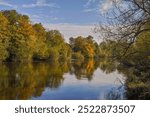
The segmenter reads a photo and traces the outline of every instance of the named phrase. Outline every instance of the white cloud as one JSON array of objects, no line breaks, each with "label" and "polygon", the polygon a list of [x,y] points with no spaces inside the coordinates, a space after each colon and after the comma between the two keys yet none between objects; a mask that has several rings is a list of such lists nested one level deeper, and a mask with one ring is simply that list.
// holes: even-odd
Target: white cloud
[{"label": "white cloud", "polygon": [[16,5],[13,5],[7,2],[5,2],[2,0],[0,0],[0,6],[5,6],[14,8],[18,8],[17,7]]},{"label": "white cloud", "polygon": [[41,7],[46,7],[55,8],[59,8],[59,6],[57,4],[53,3],[47,3],[47,1],[45,0],[36,0],[36,3],[32,4],[27,4],[29,5],[25,4],[21,7],[28,8]]},{"label": "white cloud", "polygon": [[60,20],[60,18],[56,17],[50,17],[50,20],[57,21],[55,20]]},{"label": "white cloud", "polygon": [[69,38],[72,37],[82,36],[86,37],[90,35],[94,37],[95,41],[99,42],[102,41],[98,39],[98,35],[94,34],[93,31],[93,29],[96,27],[93,25],[83,25],[67,24],[46,24],[44,25],[47,29],[52,30],[59,30],[64,36],[66,40],[66,42],[69,42]]},{"label": "white cloud", "polygon": [[84,4],[84,8],[82,12],[86,13],[90,13],[95,12],[96,14],[98,10],[99,12],[99,8],[98,8],[96,3],[100,1],[101,0],[86,0],[88,1]]},{"label": "white cloud", "polygon": [[103,13],[107,12],[113,5],[113,1],[114,2],[118,4],[122,1],[120,0],[105,0],[107,1],[103,3],[100,7],[100,11]]},{"label": "white cloud", "polygon": [[87,7],[96,2],[96,0],[88,0],[84,6],[85,7]]},{"label": "white cloud", "polygon": [[113,5],[113,2],[116,2],[117,4],[121,3],[119,2],[123,0],[88,0],[84,6],[86,8],[82,11],[85,12],[93,12],[94,11],[98,13],[104,13],[108,11]]},{"label": "white cloud", "polygon": [[38,15],[32,15],[33,18],[40,18],[40,16]]},{"label": "white cloud", "polygon": [[106,2],[104,2],[101,6],[101,11],[104,12],[108,11],[111,7],[113,4],[112,0],[106,0]]},{"label": "white cloud", "polygon": [[97,8],[86,8],[88,9],[84,9],[83,12],[85,12],[85,13],[97,11]]}]

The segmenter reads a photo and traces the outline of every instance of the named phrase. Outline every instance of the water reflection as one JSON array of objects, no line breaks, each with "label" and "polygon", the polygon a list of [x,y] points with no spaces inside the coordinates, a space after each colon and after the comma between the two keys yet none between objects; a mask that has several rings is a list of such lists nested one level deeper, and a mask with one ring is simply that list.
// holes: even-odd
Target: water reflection
[{"label": "water reflection", "polygon": [[114,93],[115,91],[122,92],[124,91],[124,88],[120,89],[117,89],[123,85],[119,82],[115,82],[117,77],[121,77],[123,76],[119,75],[117,71],[113,70],[110,70],[115,72],[108,74],[107,75],[104,71],[107,69],[103,70],[103,71],[99,69],[99,62],[95,61],[91,59],[83,62],[78,61],[68,62],[58,63],[60,62],[44,63],[39,62],[41,63],[36,62],[32,63],[9,63],[1,64],[0,71],[0,99],[35,99],[124,99],[124,93],[119,93],[121,94]]},{"label": "water reflection", "polygon": [[109,59],[101,59],[100,62],[99,66],[101,70],[107,74],[109,74],[117,70],[117,62],[115,61],[113,61]]},{"label": "water reflection", "polygon": [[123,84],[122,86],[117,87],[113,87],[110,91],[109,89],[109,92],[106,92],[105,99],[110,100],[118,100],[125,99],[124,94],[125,92]]},{"label": "water reflection", "polygon": [[76,78],[80,80],[80,79],[85,78],[87,78],[89,81],[92,80],[94,71],[98,68],[98,62],[93,60],[94,59],[89,59],[91,60],[87,60],[83,62],[79,61],[74,61],[72,62],[72,66],[71,73],[75,74]]},{"label": "water reflection", "polygon": [[126,98],[129,99],[135,99],[133,100],[141,99],[139,100],[144,99],[144,100],[146,99],[150,99],[150,66],[146,64],[139,66],[133,66],[129,67],[121,65],[118,66],[118,71],[124,75],[126,78],[127,76],[125,87],[126,85]]},{"label": "water reflection", "polygon": [[32,96],[32,95],[37,97],[41,95],[45,88],[46,87],[48,87],[52,89],[58,88],[64,80],[63,75],[69,68],[63,66],[66,66],[65,63],[62,67],[60,64],[56,63],[46,64],[48,63],[38,63],[28,64],[26,63],[22,64],[16,63],[18,64],[13,63],[5,64],[1,65],[0,70],[0,99],[27,99]]},{"label": "water reflection", "polygon": [[[135,99],[133,100],[142,99],[150,99],[150,63],[145,63],[147,62],[140,64],[138,62],[134,64],[136,65],[131,66],[119,63],[118,62],[107,59],[105,59],[100,61],[100,65],[99,65],[101,69],[102,70],[107,74],[109,74],[117,70],[120,73],[118,74],[122,74],[126,79],[124,79],[124,83],[121,82],[121,83],[125,90],[123,91],[121,87],[121,92],[120,89],[117,89],[110,91],[108,95],[105,97],[111,97],[107,99],[118,99],[118,95],[119,97],[119,99],[122,95],[123,92],[125,97],[127,99]],[[116,90],[120,90],[118,91]]]}]

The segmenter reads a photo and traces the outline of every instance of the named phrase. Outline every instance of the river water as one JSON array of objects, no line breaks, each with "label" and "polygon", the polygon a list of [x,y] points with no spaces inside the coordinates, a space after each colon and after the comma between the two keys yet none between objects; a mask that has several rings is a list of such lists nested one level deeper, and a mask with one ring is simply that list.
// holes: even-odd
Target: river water
[{"label": "river water", "polygon": [[123,75],[121,74],[116,70],[114,70],[110,72],[103,67],[99,67],[99,63],[97,63],[93,61],[88,61],[84,63],[78,62],[67,63],[69,62],[60,63],[56,62],[48,63],[37,62],[31,63],[4,63],[0,65],[0,99],[9,100],[9,99],[14,100],[23,100],[21,99],[28,100],[101,100],[105,99],[108,100],[125,99],[125,90],[124,83],[125,79]]}]

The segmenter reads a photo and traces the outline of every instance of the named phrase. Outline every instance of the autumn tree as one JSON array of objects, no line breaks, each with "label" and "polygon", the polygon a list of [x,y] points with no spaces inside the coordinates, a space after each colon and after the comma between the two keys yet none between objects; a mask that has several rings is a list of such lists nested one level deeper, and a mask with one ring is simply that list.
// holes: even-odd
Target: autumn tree
[{"label": "autumn tree", "polygon": [[73,58],[80,58],[80,59],[84,57],[85,58],[94,58],[96,50],[95,47],[96,49],[96,41],[95,43],[92,36],[84,37],[78,36],[80,37],[74,38],[70,38],[70,43],[73,53]]},{"label": "autumn tree", "polygon": [[31,24],[29,17],[27,15],[23,15],[18,13],[14,10],[6,10],[0,12],[0,56],[0,61],[6,60],[6,59],[10,61],[20,61],[20,62],[36,60],[47,60],[49,59],[53,61],[53,60],[60,61],[64,61],[70,58],[71,53],[70,49],[70,45],[66,43],[62,34],[57,30],[46,31],[46,30],[42,25],[41,23],[37,24]]},{"label": "autumn tree", "polygon": [[11,11],[2,11],[3,15],[6,17],[9,22],[9,29],[11,34],[10,35],[10,41],[9,39],[10,44],[8,49],[9,55],[9,59],[12,61],[31,61],[32,59],[33,54],[35,47],[36,38],[35,37],[35,33],[31,24],[29,20],[28,16],[19,14],[14,10],[9,10]]},{"label": "autumn tree", "polygon": [[1,61],[5,60],[8,56],[7,47],[8,49],[9,43],[9,36],[8,23],[9,23],[7,19],[5,18],[1,12],[0,13],[0,61]]}]

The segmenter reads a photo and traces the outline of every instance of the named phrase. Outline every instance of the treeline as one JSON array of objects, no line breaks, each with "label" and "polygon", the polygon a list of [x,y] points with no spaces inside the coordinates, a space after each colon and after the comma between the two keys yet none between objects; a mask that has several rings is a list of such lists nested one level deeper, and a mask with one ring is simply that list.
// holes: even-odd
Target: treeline
[{"label": "treeline", "polygon": [[[127,65],[144,64],[145,64],[149,63],[150,57],[150,43],[149,39],[150,33],[149,31],[145,32],[142,32],[137,38],[134,44],[133,44],[129,47],[130,43],[126,40],[108,40],[104,41],[99,44],[98,44],[94,40],[92,36],[84,37],[80,36],[75,38],[71,37],[70,40],[69,44],[65,42],[63,35],[57,30],[46,30],[41,23],[37,24],[32,24],[28,16],[17,13],[15,10],[6,10],[0,12],[0,61],[21,61],[44,60],[49,60],[56,61],[54,60],[64,61],[71,58],[81,60],[95,58],[93,59],[106,58],[114,58],[120,62]],[[146,28],[150,25],[149,21],[148,24],[145,24],[145,28]]]},{"label": "treeline", "polygon": [[71,58],[78,59],[84,60],[86,58],[98,58],[98,52],[99,48],[98,44],[94,41],[92,36],[89,36],[85,38],[80,36],[76,38],[70,38],[70,44],[66,43],[62,34],[57,30],[46,30],[41,23],[37,24],[32,24],[28,16],[17,13],[15,10],[7,10],[3,11],[0,11],[0,61],[17,61],[22,62],[26,61],[39,60],[64,61]]},{"label": "treeline", "polygon": [[64,60],[70,57],[70,47],[66,42],[65,44],[64,38],[60,32],[56,30],[47,31],[40,23],[38,24],[33,24],[31,23],[29,18],[27,15],[23,15],[18,13],[14,10],[2,11],[0,13],[0,61],[23,61],[42,60],[49,60],[47,59],[56,60]]}]

